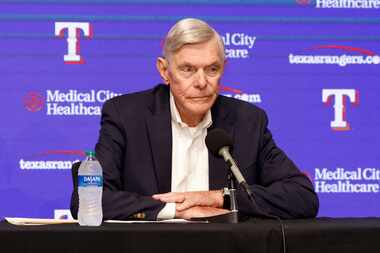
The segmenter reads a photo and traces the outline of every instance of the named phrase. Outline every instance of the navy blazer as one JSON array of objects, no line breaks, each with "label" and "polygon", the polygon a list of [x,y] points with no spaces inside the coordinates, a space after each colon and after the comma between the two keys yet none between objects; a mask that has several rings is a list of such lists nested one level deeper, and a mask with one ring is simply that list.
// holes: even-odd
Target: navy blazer
[{"label": "navy blazer", "polygon": [[[164,203],[151,198],[152,194],[171,192],[172,137],[170,105],[169,100],[169,89],[167,85],[158,85],[153,89],[141,92],[119,96],[107,101],[103,106],[99,139],[96,145],[96,156],[102,165],[104,178],[103,207],[104,219],[116,219],[139,218],[154,220],[160,210],[164,207]],[[275,145],[270,132],[267,128],[268,121],[265,112],[254,105],[235,99],[219,95],[211,109],[213,124],[208,130],[215,128],[223,128],[233,139],[233,154],[243,174],[255,196],[255,202],[250,201],[243,189],[237,188],[237,200],[238,208],[241,213],[253,216],[274,215],[283,218],[298,218],[315,217],[318,210],[318,198],[309,179],[299,171],[292,161]],[[228,168],[222,158],[218,158],[209,153],[209,190],[220,189],[226,186]],[[71,207],[72,215],[76,217],[78,206],[78,198],[76,188],[72,196]]]}]

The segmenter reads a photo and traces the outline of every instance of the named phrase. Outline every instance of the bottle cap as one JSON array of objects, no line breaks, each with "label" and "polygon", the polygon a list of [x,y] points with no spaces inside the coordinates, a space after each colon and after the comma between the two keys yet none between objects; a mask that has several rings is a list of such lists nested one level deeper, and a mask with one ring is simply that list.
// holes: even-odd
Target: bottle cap
[{"label": "bottle cap", "polygon": [[86,150],[88,151],[85,151],[86,156],[89,157],[95,157],[95,151],[91,150]]}]

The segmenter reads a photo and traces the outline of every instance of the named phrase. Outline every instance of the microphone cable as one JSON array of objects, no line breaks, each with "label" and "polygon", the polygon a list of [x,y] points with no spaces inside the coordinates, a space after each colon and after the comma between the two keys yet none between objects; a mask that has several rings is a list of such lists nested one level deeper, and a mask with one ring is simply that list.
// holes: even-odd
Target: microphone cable
[{"label": "microphone cable", "polygon": [[267,214],[264,212],[262,210],[258,204],[257,206],[257,203],[252,192],[247,183],[244,182],[240,185],[242,185],[246,192],[249,197],[250,201],[255,205],[263,217],[275,219],[279,222],[281,230],[282,244],[282,253],[286,253],[287,251],[286,232],[285,226],[282,219],[279,217],[275,215]]}]

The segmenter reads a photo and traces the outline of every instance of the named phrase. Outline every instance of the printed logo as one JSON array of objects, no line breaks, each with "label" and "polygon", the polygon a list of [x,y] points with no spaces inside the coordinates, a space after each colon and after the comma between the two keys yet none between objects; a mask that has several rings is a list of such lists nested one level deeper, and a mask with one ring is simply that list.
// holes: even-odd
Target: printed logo
[{"label": "printed logo", "polygon": [[230,33],[228,32],[221,36],[225,46],[225,52],[226,58],[249,58],[249,54],[251,49],[252,49],[255,44],[256,40],[256,36],[252,36],[244,33]]},{"label": "printed logo", "polygon": [[359,102],[359,92],[354,89],[322,89],[322,103],[329,104],[330,99],[334,98],[334,105],[333,103],[334,111],[334,120],[330,122],[330,126],[333,130],[340,131],[346,131],[350,130],[350,126],[346,119],[346,102],[345,98],[347,97],[352,104],[357,105]]},{"label": "printed logo", "polygon": [[312,0],[296,0],[296,2],[300,5],[309,5],[311,1]]},{"label": "printed logo", "polygon": [[64,62],[68,64],[83,64],[84,60],[79,53],[80,53],[80,41],[79,39],[80,35],[80,31],[82,31],[85,37],[92,38],[93,34],[91,25],[87,22],[55,22],[55,36],[62,38],[64,38],[64,33],[67,29],[67,54],[64,55]]},{"label": "printed logo", "polygon": [[40,111],[43,107],[43,96],[37,92],[33,91],[30,91],[24,96],[23,101],[24,106],[27,110],[31,112],[35,112]]},{"label": "printed logo", "polygon": [[82,176],[78,176],[78,186],[81,187],[87,187],[96,186],[101,187],[103,184],[103,177],[101,176],[88,176],[80,175]]},{"label": "printed logo", "polygon": [[80,116],[84,115],[91,116],[96,116],[101,115],[101,107],[104,102],[116,96],[122,95],[121,93],[117,93],[110,90],[96,90],[92,89],[87,91],[81,91],[74,89],[64,91],[60,90],[50,90],[46,90],[46,99],[39,92],[28,92],[24,99],[24,106],[30,111],[37,111],[42,109],[45,100],[46,108],[46,116]]},{"label": "printed logo", "polygon": [[296,0],[296,2],[300,5],[308,5],[313,4],[315,8],[340,9],[376,9],[380,8],[380,0],[313,0],[315,1],[307,0]]},{"label": "printed logo", "polygon": [[324,64],[337,65],[341,67],[344,67],[348,65],[376,64],[380,64],[380,56],[369,50],[365,49],[347,46],[335,45],[322,45],[306,49],[307,51],[312,50],[324,50],[337,51],[335,50],[345,51],[353,53],[357,53],[355,55],[341,54],[340,55],[334,54],[326,54],[322,55],[310,54],[289,54],[288,60],[290,64]]},{"label": "printed logo", "polygon": [[255,103],[261,103],[262,101],[261,95],[256,93],[244,93],[243,91],[233,88],[221,85],[220,88],[221,95],[228,97],[232,97],[240,100],[254,104]]},{"label": "printed logo", "polygon": [[342,9],[340,8],[355,9],[376,9],[380,8],[380,0],[315,0],[315,7],[318,8],[337,8]]},{"label": "printed logo", "polygon": [[369,168],[357,168],[353,170],[349,170],[344,168],[337,168],[332,170],[327,168],[315,168],[314,186],[317,193],[378,193],[380,189],[379,181],[380,179],[380,169],[368,167]]},{"label": "printed logo", "polygon": [[[81,159],[85,157],[84,151],[78,150],[50,150],[33,155],[29,155],[25,158],[19,158],[19,168],[22,170],[71,170],[73,164],[80,161],[78,157]],[[67,159],[67,156],[73,156],[78,158],[76,159]],[[50,159],[46,159],[47,155]]]}]

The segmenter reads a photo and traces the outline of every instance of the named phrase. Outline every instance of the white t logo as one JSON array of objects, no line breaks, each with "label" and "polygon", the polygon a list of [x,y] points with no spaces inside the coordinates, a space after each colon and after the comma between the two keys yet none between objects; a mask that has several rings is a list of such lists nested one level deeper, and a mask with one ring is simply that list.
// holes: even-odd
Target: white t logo
[{"label": "white t logo", "polygon": [[66,29],[68,30],[67,43],[68,44],[67,53],[64,57],[64,63],[79,64],[85,63],[83,59],[79,54],[80,45],[79,36],[80,30],[83,32],[84,36],[91,38],[92,36],[92,30],[90,24],[87,22],[55,22],[55,36],[64,37],[64,30]]},{"label": "white t logo", "polygon": [[346,108],[345,97],[348,97],[352,104],[358,104],[358,99],[359,93],[354,89],[322,89],[322,102],[328,104],[330,96],[334,96],[334,120],[330,122],[330,125],[333,130],[341,131],[345,131],[350,130],[350,126],[345,117],[346,115]]}]

